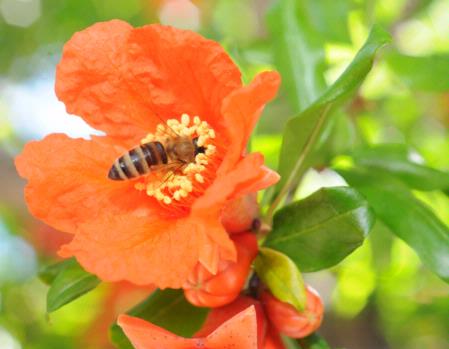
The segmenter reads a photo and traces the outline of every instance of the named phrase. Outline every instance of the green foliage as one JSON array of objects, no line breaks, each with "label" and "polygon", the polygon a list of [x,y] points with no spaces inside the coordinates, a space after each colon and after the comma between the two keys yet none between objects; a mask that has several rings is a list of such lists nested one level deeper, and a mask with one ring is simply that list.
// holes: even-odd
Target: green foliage
[{"label": "green foliage", "polygon": [[302,176],[306,169],[311,165],[316,143],[320,137],[334,109],[349,99],[361,84],[372,67],[375,55],[378,49],[390,40],[389,35],[379,27],[374,27],[371,32],[366,42],[357,54],[349,66],[336,82],[316,101],[312,105],[297,116],[289,120],[285,128],[278,169],[281,179],[277,185],[277,193],[282,195],[282,192],[289,187]]},{"label": "green foliage", "polygon": [[440,221],[432,211],[413,196],[410,191],[393,177],[378,171],[361,169],[339,170],[340,174],[353,186],[357,188],[366,198],[375,211],[377,217],[385,223],[393,233],[410,245],[418,254],[423,262],[427,266],[443,279],[449,282],[449,228]]},{"label": "green foliage", "polygon": [[[200,327],[204,321],[208,313],[208,309],[195,307],[188,302],[185,298],[182,290],[173,290],[167,289],[156,291],[144,301],[128,312],[128,314],[148,321],[178,335],[185,337],[191,337]],[[133,349],[131,344],[124,334],[121,328],[116,323],[110,327],[110,336],[113,343],[120,349]]]},{"label": "green foliage", "polygon": [[[252,143],[252,150],[264,153],[267,165],[273,169],[278,162],[282,180],[273,192],[279,195],[269,211],[270,218],[278,208],[272,232],[256,261],[256,269],[273,292],[292,298],[291,304],[301,302],[301,292],[289,292],[285,285],[291,283],[292,291],[302,283],[298,270],[313,271],[333,266],[361,245],[376,215],[378,224],[370,233],[370,241],[333,270],[338,276],[338,283],[327,311],[349,318],[363,326],[364,317],[355,317],[366,305],[370,314],[375,314],[383,338],[392,349],[427,348],[445,348],[448,332],[446,327],[449,305],[446,300],[449,286],[434,275],[448,281],[448,226],[449,206],[443,192],[449,193],[448,123],[449,55],[446,0],[401,1],[379,0],[277,0],[265,18],[264,1],[221,0],[217,2],[193,2],[200,7],[202,22],[201,32],[209,38],[219,39],[243,70],[245,81],[261,70],[276,69],[282,73],[282,90],[277,99],[267,107]],[[41,0],[43,14],[28,28],[13,27],[0,18],[0,73],[8,91],[11,78],[32,79],[25,84],[33,84],[38,75],[53,70],[64,43],[76,32],[98,21],[120,18],[137,25],[157,22],[157,12],[162,1],[141,1],[113,2],[102,0],[69,0],[60,2]],[[52,324],[45,323],[41,302],[47,289],[41,282],[21,288],[1,289],[0,330],[6,329],[21,342],[22,347],[72,349],[79,346],[78,338],[102,304],[85,306],[84,301],[101,294],[101,287],[80,302],[93,313],[81,313],[78,301],[51,316]],[[158,292],[129,312],[181,335],[190,336],[199,328],[208,310],[195,308],[186,302],[181,292],[168,290]],[[40,275],[41,280],[50,286],[49,312],[71,301],[98,285],[98,280],[81,269],[73,259],[44,268]],[[353,168],[339,170],[353,188],[324,189],[303,200],[281,208],[284,198],[288,204],[299,186],[308,186],[301,178],[313,165],[317,174],[337,156],[347,154]],[[375,25],[367,42],[350,63],[350,59],[373,23],[381,23],[394,35],[394,48],[383,51],[382,60],[368,76],[379,47],[390,40],[388,35]],[[301,340],[286,339],[286,348],[329,349],[323,339],[314,335]],[[9,122],[1,120],[0,125],[6,136],[1,141],[24,141]],[[120,348],[133,348],[116,324],[111,330],[111,336]],[[8,98],[0,93],[0,118],[10,112]],[[348,64],[348,68],[335,83],[326,90],[325,78],[329,82]],[[29,226],[23,221],[15,224],[13,234],[20,234]],[[268,257],[269,253],[288,257],[278,264]],[[288,121],[283,138],[280,131],[288,116],[298,112],[297,116]],[[410,155],[410,148],[423,155],[422,163]],[[15,210],[18,203],[9,204],[9,194],[1,198]],[[335,332],[346,330],[335,321]],[[416,252],[429,270],[422,268]]]},{"label": "green foliage", "polygon": [[70,267],[76,265],[77,263],[76,259],[74,257],[46,266],[39,271],[39,277],[41,281],[48,285],[51,285],[55,279],[62,271],[68,267]]},{"label": "green foliage", "polygon": [[330,347],[328,343],[322,337],[315,333],[305,338],[299,339],[298,342],[300,346],[301,349],[330,349]]},{"label": "green foliage", "polygon": [[404,55],[394,51],[386,56],[387,62],[392,70],[396,73],[403,83],[416,90],[439,92],[445,92],[449,90],[449,54],[438,54],[426,56],[416,57]]},{"label": "green foliage", "polygon": [[41,278],[47,282],[51,283],[47,296],[47,312],[51,313],[97,287],[101,281],[97,277],[87,272],[77,263],[75,259],[71,259],[52,266],[48,270],[41,273]]},{"label": "green foliage", "polygon": [[355,249],[360,246],[373,225],[374,217],[365,199],[354,189],[345,187],[335,187],[333,188],[324,188],[305,199],[286,206],[278,211],[274,218],[272,231],[268,236],[265,242],[266,246],[284,253],[294,261],[301,271],[309,272],[331,267],[339,262]]},{"label": "green foliage", "polygon": [[290,304],[300,311],[304,309],[306,301],[306,296],[304,284],[301,274],[296,266],[291,259],[282,253],[269,248],[262,247],[254,263],[255,271],[263,283],[277,299]]},{"label": "green foliage", "polygon": [[449,190],[449,172],[440,171],[426,166],[411,160],[412,154],[408,148],[402,144],[382,144],[374,146],[361,148],[356,149],[352,154],[355,163],[360,166],[375,170],[383,174],[390,174],[396,177],[411,188],[425,191],[438,190]]},{"label": "green foliage", "polygon": [[273,38],[272,42],[274,46],[274,56],[277,64],[283,77],[283,87],[289,91],[287,96],[296,112],[300,111],[306,108],[319,97],[325,88],[324,74],[324,49],[314,28],[312,19],[306,7],[307,1],[301,0],[279,0],[273,7],[268,18],[269,29]]}]

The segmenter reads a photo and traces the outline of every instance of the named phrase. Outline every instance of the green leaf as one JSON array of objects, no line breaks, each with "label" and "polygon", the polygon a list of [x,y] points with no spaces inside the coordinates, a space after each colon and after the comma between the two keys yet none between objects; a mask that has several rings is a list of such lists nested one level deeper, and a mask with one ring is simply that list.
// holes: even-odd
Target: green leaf
[{"label": "green leaf", "polygon": [[325,55],[322,41],[315,29],[304,0],[278,0],[272,8],[268,16],[268,25],[272,38],[273,49],[276,65],[283,77],[283,87],[288,92],[286,95],[289,99],[295,111],[301,111],[307,107],[320,96],[326,87],[324,78],[325,60],[324,62]]},{"label": "green leaf", "polygon": [[365,237],[373,225],[374,217],[365,199],[354,189],[347,187],[333,187],[321,189],[305,199],[284,207],[276,213],[273,223],[273,229],[265,241],[265,246],[278,250],[290,257],[303,272],[309,272],[331,267],[339,262],[363,243]]},{"label": "green leaf", "polygon": [[316,29],[327,42],[331,41],[334,42],[350,43],[351,41],[349,33],[347,19],[352,6],[351,0],[341,0],[337,1],[333,0],[307,1],[303,1],[306,7],[311,21]]},{"label": "green leaf", "polygon": [[306,337],[298,340],[301,349],[331,349],[329,345],[324,338],[319,335],[315,333],[314,333]]},{"label": "green leaf", "polygon": [[379,27],[374,26],[366,42],[345,71],[333,85],[314,103],[300,114],[288,121],[284,133],[278,169],[281,179],[276,187],[277,198],[268,212],[269,216],[291,187],[304,173],[310,164],[316,144],[323,132],[331,114],[336,107],[349,100],[361,84],[372,67],[376,52],[382,46],[390,41],[390,35]]},{"label": "green leaf", "polygon": [[73,257],[74,258],[67,259],[54,264],[49,265],[43,268],[39,272],[39,277],[41,281],[48,285],[51,285],[56,278],[66,267],[76,265],[77,263],[76,259]]},{"label": "green leaf", "polygon": [[[144,301],[128,312],[129,315],[143,319],[163,328],[180,336],[186,337],[190,337],[199,330],[207,315],[209,309],[203,308],[195,307],[188,302],[185,298],[182,290],[175,290],[167,289],[165,290],[157,290]],[[133,347],[120,327],[116,323],[110,327],[110,336],[113,343],[120,349],[133,349]]]},{"label": "green leaf", "polygon": [[286,349],[302,349],[298,342],[295,339],[284,336],[281,336],[283,344],[284,344],[285,348]]},{"label": "green leaf", "polygon": [[406,84],[412,89],[435,92],[447,92],[449,89],[449,54],[437,54],[429,56],[424,56],[416,57],[404,55],[397,52],[393,51],[386,55],[387,62],[393,72]]},{"label": "green leaf", "polygon": [[254,263],[254,266],[257,274],[261,280],[269,289],[276,298],[282,301],[290,304],[300,311],[304,309],[306,301],[306,294],[303,280],[301,274],[293,261],[284,254],[269,248],[263,248],[262,246]]},{"label": "green leaf", "polygon": [[388,173],[395,176],[411,188],[425,191],[430,190],[445,190],[449,189],[449,174],[423,165],[415,162],[411,160],[411,153],[406,145],[398,144],[383,144],[375,146],[357,149],[352,155],[356,164],[363,167],[372,168],[385,174]]},{"label": "green leaf", "polygon": [[449,228],[439,220],[430,209],[414,197],[410,191],[400,182],[393,177],[371,169],[360,169],[338,170],[350,185],[354,186],[366,197],[377,216],[392,232],[412,247],[417,253],[425,265],[447,282],[449,282]]},{"label": "green leaf", "polygon": [[[87,272],[74,260],[69,260],[66,265],[53,280],[47,295],[47,312],[50,313],[58,309],[97,287],[101,281],[97,277]],[[47,273],[48,279],[52,279],[48,275],[51,275]]]}]

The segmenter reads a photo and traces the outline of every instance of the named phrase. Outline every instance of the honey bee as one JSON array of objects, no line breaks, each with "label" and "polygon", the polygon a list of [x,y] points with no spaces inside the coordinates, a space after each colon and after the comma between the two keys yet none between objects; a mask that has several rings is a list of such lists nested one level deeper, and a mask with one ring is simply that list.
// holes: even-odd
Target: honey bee
[{"label": "honey bee", "polygon": [[166,145],[158,141],[155,141],[142,144],[128,151],[117,159],[115,161],[111,167],[108,174],[108,178],[112,180],[121,181],[128,180],[143,176],[157,170],[163,170],[180,169],[190,163],[194,162],[197,154],[205,153],[205,147],[198,145],[198,137],[194,138],[178,136],[167,139]]}]

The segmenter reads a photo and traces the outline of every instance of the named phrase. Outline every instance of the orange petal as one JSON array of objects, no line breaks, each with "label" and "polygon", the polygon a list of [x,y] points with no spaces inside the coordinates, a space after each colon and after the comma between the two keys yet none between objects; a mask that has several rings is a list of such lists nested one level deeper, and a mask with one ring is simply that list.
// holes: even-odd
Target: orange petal
[{"label": "orange petal", "polygon": [[161,349],[193,349],[197,348],[220,349],[257,349],[257,327],[256,312],[253,305],[223,323],[214,331],[205,338],[196,338],[186,339],[173,334],[159,327],[140,319],[122,315],[118,318],[118,323],[122,328],[136,349],[150,349],[154,348]]},{"label": "orange petal", "polygon": [[64,102],[69,113],[80,116],[93,127],[106,132],[111,135],[119,135],[131,137],[142,134],[142,128],[148,125],[149,108],[132,89],[133,77],[126,72],[128,67],[126,42],[133,28],[128,23],[118,20],[97,23],[86,29],[77,33],[65,44],[61,61],[57,66],[55,90],[59,99]]},{"label": "orange petal", "polygon": [[254,219],[258,218],[259,212],[259,207],[257,201],[257,195],[254,191],[253,193],[246,195],[240,197],[227,203],[221,215],[221,221],[227,232],[230,234],[242,233],[242,232],[251,230],[253,223]]},{"label": "orange petal", "polygon": [[[203,195],[196,200],[192,207],[191,215],[202,221],[207,228],[205,232],[211,241],[215,242],[220,248],[220,258],[222,259],[235,261],[236,256],[234,247],[220,221],[220,215],[224,205],[229,200],[238,197],[247,193],[246,188],[257,191],[264,188],[264,185],[269,185],[273,182],[266,179],[266,169],[263,165],[264,159],[260,153],[252,153],[241,160],[234,169],[225,176],[217,177],[212,185],[206,191]],[[205,245],[203,248],[206,258],[201,259],[203,265],[211,272],[215,274],[218,260],[217,254],[212,254],[213,251],[210,246]]]},{"label": "orange petal", "polygon": [[186,349],[195,348],[194,344],[195,340],[183,338],[143,320],[125,315],[121,315],[118,319],[118,323],[136,349],[150,349],[154,348],[161,349]]},{"label": "orange petal", "polygon": [[144,131],[149,132],[163,119],[179,116],[183,113],[197,115],[215,125],[219,124],[221,100],[235,89],[241,87],[241,79],[239,70],[218,43],[208,40],[193,32],[160,25],[149,25],[135,30],[125,22],[117,20],[98,23],[76,34],[65,45],[62,59],[57,68],[56,83],[56,92],[59,99],[65,103],[69,113],[78,115],[95,128],[105,131],[112,136],[125,136],[137,140],[142,138]]},{"label": "orange petal", "polygon": [[219,214],[219,210],[214,210],[212,206],[208,215],[205,211],[197,212],[192,212],[192,219],[198,220],[204,229],[204,241],[200,248],[200,257],[199,259],[201,263],[207,270],[213,274],[216,274],[218,269],[218,264],[220,260],[225,260],[236,261],[237,255],[234,243],[232,241],[220,221]]},{"label": "orange petal", "polygon": [[134,87],[148,103],[152,103],[156,111],[164,117],[171,117],[187,113],[193,116],[197,115],[203,120],[208,121],[217,132],[222,123],[221,108],[222,100],[234,90],[241,87],[241,76],[240,71],[220,45],[212,40],[207,40],[195,32],[159,25],[147,25],[132,32],[129,42],[131,49],[131,59],[130,72],[137,80]]},{"label": "orange petal", "polygon": [[[29,181],[25,189],[25,195],[28,206],[33,215],[59,230],[70,233],[74,233],[77,225],[97,215],[100,210],[128,210],[136,207],[136,190],[128,190],[133,183],[119,183],[108,180],[107,175],[109,168],[121,151],[110,145],[106,137],[97,137],[90,141],[82,139],[73,139],[61,134],[53,134],[40,141],[29,142],[15,161],[18,173]],[[117,197],[121,199],[113,199]]]},{"label": "orange petal", "polygon": [[261,114],[266,103],[275,97],[280,84],[280,74],[272,70],[272,72],[264,72],[256,76],[250,84],[232,92],[223,102],[222,109],[222,113],[226,123],[228,132],[229,144],[224,161],[219,170],[221,172],[226,173],[240,158],[245,151],[246,145],[251,134]]},{"label": "orange petal", "polygon": [[206,347],[213,349],[257,349],[258,339],[256,313],[254,306],[251,306],[233,317],[220,326],[206,338]]},{"label": "orange petal", "polygon": [[251,153],[239,161],[235,167],[225,175],[218,175],[213,184],[207,189],[203,195],[196,200],[192,207],[192,212],[196,213],[201,212],[207,215],[217,206],[221,209],[226,202],[231,199],[235,199],[243,195],[260,190],[276,182],[279,177],[276,173],[263,166],[264,158],[262,154],[258,153]]},{"label": "orange petal", "polygon": [[103,280],[112,282],[122,280],[126,280],[138,285],[154,284],[160,288],[180,288],[198,261],[201,243],[204,239],[201,228],[201,223],[188,218],[162,220],[157,217],[150,217],[145,212],[141,215],[135,214],[112,214],[108,212],[94,220],[81,224],[72,242],[61,249],[60,254],[64,257],[75,256],[82,266],[88,271],[97,275]]}]

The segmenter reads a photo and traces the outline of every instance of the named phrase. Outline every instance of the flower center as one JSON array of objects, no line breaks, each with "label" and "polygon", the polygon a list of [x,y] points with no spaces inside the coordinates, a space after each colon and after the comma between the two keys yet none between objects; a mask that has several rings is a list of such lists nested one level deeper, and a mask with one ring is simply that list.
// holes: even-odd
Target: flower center
[{"label": "flower center", "polygon": [[210,169],[217,151],[214,144],[215,132],[206,121],[202,121],[198,116],[192,118],[187,114],[182,114],[180,120],[174,119],[167,120],[165,124],[158,124],[155,133],[148,134],[141,142],[143,144],[153,142],[160,142],[163,146],[168,158],[167,163],[153,168],[149,176],[144,177],[134,185],[137,190],[146,192],[147,195],[156,199],[163,205],[190,206],[189,202],[203,192],[213,173]]}]

